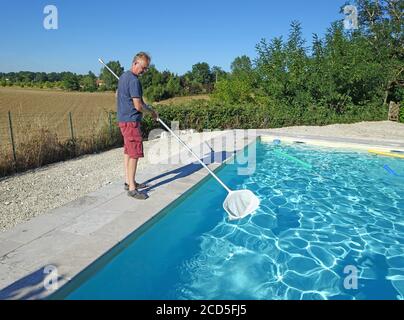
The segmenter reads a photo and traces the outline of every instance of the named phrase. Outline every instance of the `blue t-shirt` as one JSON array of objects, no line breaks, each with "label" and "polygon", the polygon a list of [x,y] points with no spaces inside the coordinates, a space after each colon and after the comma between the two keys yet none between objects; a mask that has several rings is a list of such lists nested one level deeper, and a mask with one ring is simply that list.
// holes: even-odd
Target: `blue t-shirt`
[{"label": "blue t-shirt", "polygon": [[137,76],[130,71],[126,71],[120,78],[118,83],[117,104],[117,116],[119,122],[140,122],[142,119],[142,113],[136,110],[133,103],[133,98],[142,98],[142,87],[140,82]]}]

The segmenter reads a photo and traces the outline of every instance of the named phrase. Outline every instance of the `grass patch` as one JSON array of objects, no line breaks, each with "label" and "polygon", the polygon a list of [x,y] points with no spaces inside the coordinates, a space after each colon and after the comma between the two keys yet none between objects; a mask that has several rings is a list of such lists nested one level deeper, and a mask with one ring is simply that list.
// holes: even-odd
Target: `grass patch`
[{"label": "grass patch", "polygon": [[14,173],[36,168],[49,164],[74,158],[82,155],[101,152],[116,147],[122,146],[123,142],[119,129],[116,124],[116,119],[113,119],[112,127],[107,120],[96,130],[84,137],[80,137],[72,139],[66,139],[59,137],[57,133],[47,128],[45,122],[43,127],[33,132],[27,126],[25,134],[20,136],[15,148],[16,152],[15,159],[11,146],[0,149],[0,178]]}]

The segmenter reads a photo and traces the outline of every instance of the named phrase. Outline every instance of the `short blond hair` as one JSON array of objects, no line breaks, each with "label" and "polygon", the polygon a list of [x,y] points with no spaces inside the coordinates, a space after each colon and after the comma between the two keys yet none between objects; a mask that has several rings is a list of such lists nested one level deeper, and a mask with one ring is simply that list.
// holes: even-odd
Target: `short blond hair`
[{"label": "short blond hair", "polygon": [[144,52],[140,52],[138,53],[137,53],[133,59],[133,63],[134,63],[138,60],[143,59],[147,61],[149,64],[151,61],[151,57],[148,53]]}]

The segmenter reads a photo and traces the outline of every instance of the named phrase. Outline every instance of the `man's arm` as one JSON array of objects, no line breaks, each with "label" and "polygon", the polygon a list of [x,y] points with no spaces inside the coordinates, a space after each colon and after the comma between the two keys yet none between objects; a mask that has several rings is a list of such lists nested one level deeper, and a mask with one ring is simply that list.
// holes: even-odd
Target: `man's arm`
[{"label": "man's arm", "polygon": [[136,110],[143,113],[148,112],[150,112],[155,120],[156,119],[158,118],[158,113],[149,106],[145,104],[142,98],[131,98],[133,99],[133,103]]},{"label": "man's arm", "polygon": [[131,98],[133,99],[133,103],[136,110],[143,113],[145,111],[144,108],[144,104],[141,98]]}]

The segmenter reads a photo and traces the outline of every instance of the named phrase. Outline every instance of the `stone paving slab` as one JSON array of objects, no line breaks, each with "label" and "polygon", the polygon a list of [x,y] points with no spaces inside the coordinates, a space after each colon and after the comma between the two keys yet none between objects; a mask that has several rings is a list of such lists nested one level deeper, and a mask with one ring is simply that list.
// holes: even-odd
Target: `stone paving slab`
[{"label": "stone paving slab", "polygon": [[110,209],[110,210],[105,209],[102,205],[89,211],[84,213],[67,225],[65,225],[61,231],[78,235],[88,236],[90,235],[110,222],[118,218],[121,214],[119,207],[115,207],[115,210]]},{"label": "stone paving slab", "polygon": [[72,246],[81,242],[85,242],[85,237],[71,233],[56,230],[46,234],[39,238],[8,253],[0,258],[0,263],[6,264],[12,267],[19,267],[26,270],[32,270],[43,267],[49,264],[48,257],[58,254],[71,247]]},{"label": "stone paving slab", "polygon": [[0,252],[0,257],[5,255],[9,253],[10,252],[15,250],[23,245],[23,243],[14,241],[6,239],[1,241]]},{"label": "stone paving slab", "polygon": [[12,229],[3,233],[0,233],[0,240],[1,248],[3,245],[3,240],[13,241],[19,243],[26,244],[31,242],[47,233],[48,233],[54,230],[59,226],[64,225],[70,218],[61,215],[57,215],[52,213],[53,214],[46,214],[36,217],[28,222],[18,225]]}]

